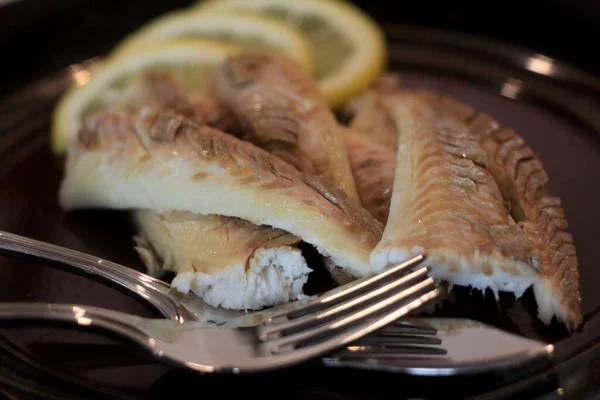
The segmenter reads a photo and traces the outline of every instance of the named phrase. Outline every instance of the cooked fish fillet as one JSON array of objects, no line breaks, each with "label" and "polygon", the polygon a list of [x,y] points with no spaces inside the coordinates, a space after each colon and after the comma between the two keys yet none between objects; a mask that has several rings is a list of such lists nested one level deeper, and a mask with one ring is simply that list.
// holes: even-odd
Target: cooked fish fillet
[{"label": "cooked fish fillet", "polygon": [[339,131],[337,122],[318,88],[303,68],[284,56],[247,53],[231,57],[217,69],[212,87],[220,101],[238,121],[243,132],[242,138],[251,142],[295,166],[298,170],[318,176],[356,200],[359,200],[348,159],[343,136]]},{"label": "cooked fish fillet", "polygon": [[161,110],[170,110],[194,121],[199,124],[205,124],[228,133],[237,134],[237,123],[218,102],[208,96],[196,96],[192,100],[184,91],[171,73],[161,70],[144,72],[131,78],[123,90],[112,97],[111,105],[115,105],[120,109],[124,107],[133,112],[139,111],[142,107],[150,107]]},{"label": "cooked fish fillet", "polygon": [[344,127],[340,127],[344,133],[346,147],[361,203],[364,208],[385,226],[388,216],[394,180],[395,153],[389,149],[371,141],[363,135],[351,129]]},{"label": "cooked fish fillet", "polygon": [[116,104],[124,103],[131,111],[136,111],[144,107],[152,107],[158,109],[171,110],[186,117],[194,120],[199,123],[204,123],[206,114],[197,112],[197,111],[187,97],[172,74],[162,71],[148,71],[132,77],[118,97]]},{"label": "cooked fish fillet", "polygon": [[578,260],[572,235],[568,231],[568,223],[560,198],[552,195],[547,188],[549,178],[541,162],[522,137],[514,130],[502,127],[498,122],[488,115],[477,112],[471,107],[446,96],[438,99],[449,112],[467,123],[489,156],[491,171],[502,192],[505,199],[510,205],[511,215],[522,227],[526,235],[537,247],[541,255],[539,270],[540,279],[535,282],[533,287],[538,309],[538,317],[548,325],[555,315],[557,320],[566,324],[569,329],[576,329],[582,322],[579,282]]},{"label": "cooked fish fillet", "polygon": [[500,291],[513,291],[517,297],[538,280],[539,256],[536,249],[510,217],[504,205],[500,191],[489,170],[488,157],[476,139],[460,121],[448,114],[425,96],[410,92],[398,92],[385,98],[386,108],[391,112],[399,133],[399,144],[396,156],[395,177],[389,217],[382,239],[370,255],[372,267],[379,270],[389,264],[398,263],[423,252],[428,256],[427,262],[431,267],[431,276],[454,284],[482,289],[491,288],[496,294]]},{"label": "cooked fish fillet", "polygon": [[353,276],[362,276],[372,272],[367,256],[381,237],[381,224],[355,201],[313,175],[302,173],[278,158],[253,145],[206,126],[199,126],[181,116],[143,108],[135,119],[123,113],[113,113],[113,122],[105,117],[88,119],[78,141],[74,141],[67,158],[66,169],[60,192],[60,203],[67,210],[81,208],[148,209],[161,213],[172,211],[188,211],[204,215],[211,214],[241,218],[257,225],[268,225],[288,232],[315,246],[318,251]]},{"label": "cooked fish fillet", "polygon": [[350,122],[349,126],[356,131],[369,137],[370,140],[395,152],[398,144],[398,136],[395,122],[393,117],[388,109],[384,100],[386,96],[395,93],[399,88],[400,78],[394,74],[388,74],[376,81],[365,93],[355,100],[350,109],[353,116]]},{"label": "cooked fish fillet", "polygon": [[354,118],[363,107],[371,100],[373,96],[377,96],[386,93],[393,93],[401,88],[400,85],[401,80],[399,74],[392,72],[387,72],[382,75],[376,80],[363,92],[351,98],[341,107],[341,111],[344,117]]},{"label": "cooked fish fillet", "polygon": [[181,293],[193,292],[211,306],[232,309],[260,309],[294,300],[303,293],[302,289],[311,271],[300,251],[296,246],[300,239],[282,230],[261,226],[236,218],[213,215],[199,215],[186,212],[171,212],[160,214],[150,210],[139,210],[134,213],[136,222],[143,232],[136,248],[146,260],[146,265],[157,265],[163,270],[177,272],[171,284]]},{"label": "cooked fish fillet", "polygon": [[[212,86],[221,104],[225,106],[227,113],[233,115],[238,122],[243,139],[251,142],[296,167],[299,171],[313,174],[358,201],[359,198],[349,162],[343,136],[339,131],[337,122],[314,82],[300,66],[284,56],[278,55],[251,54],[247,53],[229,58],[217,71]],[[333,260],[325,258],[324,263],[337,283],[344,283],[352,279],[335,265]]]},{"label": "cooked fish fillet", "polygon": [[[259,226],[237,218],[209,215],[201,215],[188,212],[174,212],[160,214],[152,210],[134,210],[133,215],[139,230],[136,249],[149,271],[155,274],[171,271],[177,273],[171,284],[181,293],[193,292],[209,305],[231,309],[258,309],[297,299],[310,271],[296,244],[301,240],[286,232],[266,226]],[[135,76],[129,81],[118,102],[132,113],[147,107],[173,112],[189,118],[198,123],[226,128],[232,126],[231,121],[214,102],[204,98],[192,103],[170,72],[154,71]]]}]

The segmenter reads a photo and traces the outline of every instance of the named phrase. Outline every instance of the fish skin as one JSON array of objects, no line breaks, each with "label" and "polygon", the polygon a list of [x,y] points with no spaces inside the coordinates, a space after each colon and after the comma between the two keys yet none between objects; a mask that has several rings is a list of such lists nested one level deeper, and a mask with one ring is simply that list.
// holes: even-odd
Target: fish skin
[{"label": "fish skin", "polygon": [[173,75],[169,72],[157,70],[144,72],[132,78],[128,83],[118,101],[124,103],[126,109],[132,112],[136,112],[145,107],[174,112],[192,120],[199,124],[204,124],[231,134],[237,135],[237,123],[213,97],[205,96],[200,98],[190,99],[181,87]]},{"label": "fish skin", "polygon": [[366,92],[354,100],[349,107],[352,117],[348,127],[366,136],[372,141],[395,152],[398,146],[398,136],[395,123],[393,117],[385,104],[384,99],[386,95],[393,94],[400,89],[401,78],[395,74],[387,74],[378,79]]},{"label": "fish skin", "polygon": [[399,134],[399,145],[396,155],[395,178],[389,217],[381,240],[370,256],[372,267],[378,270],[390,263],[397,263],[424,252],[431,267],[431,276],[460,285],[469,285],[483,289],[489,286],[493,290],[512,290],[518,297],[538,279],[538,251],[509,216],[498,187],[489,169],[489,159],[475,136],[457,119],[448,113],[428,96],[419,92],[399,91],[383,98],[386,107],[394,118]]},{"label": "fish skin", "polygon": [[[184,271],[195,271],[209,274],[220,270],[231,261],[244,266],[258,247],[292,246],[299,242],[300,238],[275,228],[258,226],[239,218],[216,215],[201,215],[178,211],[168,212],[164,214],[158,214],[150,210],[139,210],[135,218],[143,225],[157,225],[165,232],[163,241],[168,242],[177,248],[161,249],[160,254],[164,263],[163,268],[168,271],[178,272],[182,267]],[[153,236],[158,236],[159,230],[155,230]],[[150,242],[159,242],[161,238]],[[178,263],[181,268],[175,268]]]},{"label": "fish skin", "polygon": [[560,198],[553,195],[548,188],[549,178],[540,160],[522,137],[515,130],[504,127],[492,117],[452,98],[438,96],[438,100],[449,112],[466,123],[488,154],[492,173],[502,192],[505,200],[510,206],[511,214],[542,255],[539,270],[541,280],[534,284],[534,293],[538,306],[538,318],[548,325],[554,316],[570,330],[577,330],[583,322],[579,284],[578,260],[573,237],[568,231],[568,223],[565,211]]},{"label": "fish skin", "polygon": [[341,126],[340,128],[344,133],[346,147],[361,203],[364,208],[383,224],[387,222],[394,181],[395,163],[395,152],[370,140],[367,136],[349,128]]},{"label": "fish skin", "polygon": [[61,206],[67,210],[83,208],[150,209],[160,213],[176,210],[205,214],[215,214],[240,218],[258,225],[269,225],[297,236],[309,243],[349,274],[359,277],[372,272],[367,256],[380,239],[383,226],[355,201],[315,176],[300,172],[280,159],[249,143],[207,126],[200,126],[185,118],[172,139],[151,139],[152,124],[161,113],[150,109],[142,109],[134,119],[125,113],[114,112],[86,120],[86,129],[96,134],[89,147],[80,141],[74,141],[68,153],[66,169],[59,196]]},{"label": "fish skin", "polygon": [[[359,197],[348,157],[343,135],[339,132],[337,122],[316,85],[301,67],[285,56],[248,53],[230,58],[217,70],[211,87],[222,105],[226,108],[225,112],[235,117],[240,125],[238,131],[243,133],[240,137],[262,148],[292,165],[300,171],[312,174],[321,178],[336,188],[358,201]],[[325,257],[323,262],[335,281],[342,284],[354,278],[338,268],[332,260]]]},{"label": "fish skin", "polygon": [[134,76],[127,84],[121,97],[122,101],[126,103],[126,108],[133,112],[139,111],[142,107],[151,107],[156,109],[169,110],[199,123],[206,123],[205,113],[199,113],[188,99],[188,97],[179,86],[174,76],[168,72],[164,71],[147,71]]},{"label": "fish skin", "polygon": [[[379,221],[385,225],[387,218],[391,196],[395,158],[394,152],[373,142],[363,134],[346,126],[337,125],[341,129],[352,172],[361,204]],[[144,91],[143,98],[151,100],[149,105],[167,109],[174,109],[168,106],[175,101],[165,102],[165,99],[171,99],[176,98],[176,104],[183,104],[183,94],[176,96],[170,93],[166,96],[162,93],[177,91],[176,82],[166,74],[154,73],[143,83],[153,85]],[[226,133],[236,132],[235,136],[242,136],[240,127],[236,127],[231,115],[224,119],[223,115],[229,115],[216,100],[206,100],[196,108],[195,121],[202,123],[206,121],[207,125],[219,129],[219,125],[212,121],[225,120]],[[395,76],[381,78],[377,88],[383,90],[388,90],[395,85]],[[185,109],[189,107],[179,107],[174,110]]]},{"label": "fish skin", "polygon": [[[352,171],[361,203],[376,219],[385,224],[387,217],[391,195],[395,159],[394,152],[377,144],[372,142],[362,134],[345,126],[339,125],[342,132]],[[136,100],[134,104],[140,105],[145,104],[152,107],[167,110],[172,110],[192,119],[200,124],[205,123],[210,126],[218,129],[220,120],[225,125],[227,133],[240,131],[231,119],[222,117],[227,114],[216,101],[205,100],[192,104],[178,87],[176,81],[169,73],[163,72],[145,73],[138,81]],[[386,86],[381,83],[384,88],[389,88],[390,83]]]},{"label": "fish skin", "polygon": [[316,85],[303,68],[285,56],[277,54],[270,55],[246,53],[230,57],[216,71],[211,88],[221,103],[239,122],[243,134],[242,138],[281,158],[301,171],[318,176],[356,200],[359,198],[349,163],[343,137],[339,132],[336,119]]},{"label": "fish skin", "polygon": [[[169,270],[177,274],[172,286],[178,290],[190,290],[204,301],[214,306],[237,309],[253,309],[275,305],[278,301],[294,300],[298,288],[310,270],[304,262],[292,266],[292,262],[299,260],[300,251],[297,246],[300,239],[284,231],[265,226],[259,226],[238,218],[215,215],[201,215],[188,212],[175,211],[161,214],[149,209],[133,210],[133,218],[138,230],[135,249],[150,274],[157,277]],[[185,117],[197,123],[221,128],[231,133],[237,125],[215,101],[203,97],[192,101],[182,89],[173,75],[165,71],[151,71],[135,76],[128,83],[120,100],[126,103],[124,109],[132,113],[148,107],[164,111],[149,131],[151,139],[172,140]],[[286,265],[270,265],[265,276],[260,268],[268,260],[265,255],[288,254]],[[225,279],[228,283],[227,287],[222,286]]]}]

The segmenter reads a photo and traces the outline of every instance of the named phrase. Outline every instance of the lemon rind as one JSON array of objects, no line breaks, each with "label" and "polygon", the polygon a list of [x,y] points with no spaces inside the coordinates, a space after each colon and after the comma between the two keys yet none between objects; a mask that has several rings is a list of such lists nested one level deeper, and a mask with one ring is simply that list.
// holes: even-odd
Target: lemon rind
[{"label": "lemon rind", "polygon": [[[359,94],[383,72],[386,67],[386,54],[385,35],[378,25],[372,22],[371,18],[355,6],[347,2],[338,0],[304,0],[300,1],[278,0],[266,0],[264,4],[271,3],[281,5],[298,12],[318,12],[319,16],[326,19],[329,23],[336,27],[348,37],[351,42],[361,44],[342,68],[334,74],[319,81],[318,85],[332,108],[340,107],[347,99]],[[224,11],[228,10],[233,13],[242,9],[254,7],[253,3],[245,0],[209,0],[196,2],[192,7],[198,10],[211,11]]]},{"label": "lemon rind", "polygon": [[[289,56],[311,73],[313,69],[312,49],[308,40],[303,33],[274,18],[265,16],[245,15],[221,12],[217,10],[189,10],[185,9],[168,13],[151,21],[118,43],[112,51],[110,56],[119,56],[127,53],[144,43],[152,41],[176,39],[178,34],[189,34],[207,32],[226,29],[230,33],[240,35],[254,34],[271,44],[276,46],[283,53]],[[223,43],[227,43],[224,39]]]}]

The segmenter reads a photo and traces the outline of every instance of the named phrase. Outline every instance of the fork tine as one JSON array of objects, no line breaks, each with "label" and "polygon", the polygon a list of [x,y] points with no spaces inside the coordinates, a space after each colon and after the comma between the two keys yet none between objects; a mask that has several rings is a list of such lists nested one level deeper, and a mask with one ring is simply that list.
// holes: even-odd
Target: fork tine
[{"label": "fork tine", "polygon": [[443,356],[447,355],[447,351],[443,348],[439,346],[428,346],[408,345],[389,348],[382,347],[360,346],[351,346],[336,353],[333,358],[342,359],[365,359],[369,358],[386,359],[396,359],[400,358],[405,359],[411,356],[421,357],[424,356]]},{"label": "fork tine", "polygon": [[408,334],[429,336],[433,336],[437,335],[437,330],[431,327],[411,325],[400,325],[402,324],[395,325],[391,324],[378,331],[377,334],[379,336],[385,336],[390,337],[403,336]]},{"label": "fork tine", "polygon": [[421,268],[374,290],[365,293],[359,296],[352,297],[344,302],[320,312],[307,314],[302,317],[275,324],[272,323],[265,326],[260,326],[260,336],[261,340],[267,340],[268,335],[293,329],[305,328],[309,325],[313,325],[325,322],[343,314],[348,314],[349,310],[365,304],[366,303],[401,287],[414,282],[421,278],[424,278],[427,273],[427,268]]},{"label": "fork tine", "polygon": [[[355,342],[359,338],[364,336],[378,329],[416,309],[439,295],[439,289],[436,288],[425,293],[407,303],[400,301],[395,303],[392,309],[378,316],[365,321],[354,327],[341,331],[329,338],[318,343],[314,343],[309,346],[293,350],[290,354],[301,352],[306,356],[313,356],[330,352],[349,343]],[[282,350],[275,347],[274,350]]]},{"label": "fork tine", "polygon": [[398,321],[395,321],[388,325],[377,331],[377,335],[382,336],[394,336],[411,334],[414,335],[428,335],[433,336],[437,335],[438,331],[436,328],[427,325],[421,324],[414,322],[409,322],[402,320]]},{"label": "fork tine", "polygon": [[353,296],[368,291],[383,281],[387,280],[400,273],[404,273],[419,264],[425,259],[425,255],[419,255],[396,266],[388,268],[377,274],[359,279],[341,287],[339,291],[335,289],[324,295],[290,312],[284,312],[274,316],[263,322],[266,325],[273,322],[277,322],[277,319],[281,317],[292,319],[299,318],[305,315],[312,314],[316,310],[325,308],[344,301]]},{"label": "fork tine", "polygon": [[[343,344],[356,340],[382,327],[420,306],[426,301],[437,296],[440,291],[433,289],[434,283],[433,278],[427,278],[402,290],[389,294],[386,298],[352,313],[347,313],[335,319],[317,327],[288,335],[283,335],[276,338],[267,340],[264,344],[270,348],[272,353],[284,351],[289,347],[301,346],[305,342],[309,343],[322,339],[323,335],[334,334],[343,328],[347,329],[349,333],[342,332],[337,334],[346,337]],[[352,328],[352,324],[359,324],[357,328]]]},{"label": "fork tine", "polygon": [[391,347],[408,344],[431,345],[438,345],[442,343],[441,339],[435,336],[405,335],[399,335],[395,337],[390,337],[380,336],[376,334],[364,338],[357,342],[356,345],[363,346],[372,346]]}]

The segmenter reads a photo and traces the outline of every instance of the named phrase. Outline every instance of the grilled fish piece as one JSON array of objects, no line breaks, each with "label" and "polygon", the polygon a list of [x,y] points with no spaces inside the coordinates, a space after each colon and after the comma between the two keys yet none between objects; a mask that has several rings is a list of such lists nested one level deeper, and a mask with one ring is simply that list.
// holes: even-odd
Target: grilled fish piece
[{"label": "grilled fish piece", "polygon": [[[244,54],[229,59],[217,70],[212,87],[220,101],[226,108],[228,113],[236,117],[239,124],[243,139],[249,141],[291,164],[299,170],[322,178],[325,182],[358,201],[359,198],[347,155],[343,136],[339,131],[337,122],[317,87],[303,69],[283,55]],[[324,258],[325,265],[334,279],[341,284],[353,279],[339,269],[331,259]]]},{"label": "grilled fish piece", "polygon": [[379,270],[391,263],[398,263],[422,252],[427,254],[432,277],[454,284],[482,289],[491,288],[497,295],[498,291],[512,291],[518,297],[539,278],[539,256],[534,246],[510,217],[504,205],[500,191],[490,172],[487,154],[467,128],[426,96],[413,92],[398,92],[384,98],[385,105],[393,117],[399,134],[399,146],[396,154],[395,177],[389,217],[382,239],[370,255],[372,267]]},{"label": "grilled fish piece", "polygon": [[[298,299],[310,271],[300,251],[296,246],[300,239],[283,231],[266,226],[258,226],[240,219],[213,215],[202,215],[186,212],[173,212],[162,215],[150,210],[134,210],[134,218],[141,232],[136,249],[144,262],[150,268],[177,272],[172,284],[181,293],[193,292],[209,305],[231,309],[259,309]],[[150,72],[134,78],[129,86],[130,104],[139,107],[149,106],[164,110],[172,110],[198,122],[233,133],[237,125],[217,102],[203,98],[191,102],[171,74],[163,72]]]},{"label": "grilled fish piece", "polygon": [[547,186],[549,179],[540,160],[519,134],[512,129],[503,127],[489,115],[478,112],[468,105],[448,97],[440,97],[438,101],[451,113],[466,123],[488,154],[490,161],[490,169],[503,194],[505,201],[510,205],[511,215],[523,229],[528,238],[534,243],[541,255],[539,271],[540,278],[534,284],[533,288],[538,308],[538,318],[548,325],[554,316],[571,330],[576,329],[582,324],[581,303],[579,284],[578,260],[572,235],[568,231],[568,222],[560,199],[550,193]]},{"label": "grilled fish piece", "polygon": [[105,126],[98,124],[99,119],[90,118],[80,136],[80,140],[74,141],[67,158],[66,169],[59,196],[62,207],[68,210],[83,208],[148,209],[161,213],[172,211],[187,211],[204,215],[210,214],[236,217],[260,225],[267,225],[290,233],[313,245],[321,253],[350,275],[358,277],[372,272],[368,258],[369,253],[380,239],[383,226],[353,200],[313,175],[302,173],[280,159],[249,143],[206,126],[199,126],[179,115],[143,108],[134,119],[123,113],[113,113],[114,122]]},{"label": "grilled fish piece", "polygon": [[233,134],[238,134],[236,121],[225,110],[218,102],[208,96],[197,96],[192,99],[185,93],[173,75],[167,71],[148,71],[132,77],[123,90],[112,98],[112,103],[120,109],[125,108],[135,113],[145,106],[160,110],[170,110],[194,121],[199,124],[205,124],[217,129]]},{"label": "grilled fish piece", "polygon": [[339,132],[337,122],[317,87],[303,68],[284,56],[247,53],[231,57],[217,69],[212,87],[220,101],[238,121],[243,133],[242,139],[249,141],[284,160],[294,166],[300,171],[316,175],[354,199],[359,200],[348,159],[343,136]]},{"label": "grilled fish piece", "polygon": [[[156,276],[168,271],[177,273],[171,285],[183,294],[191,291],[209,305],[230,309],[259,309],[297,299],[310,271],[297,245],[300,239],[286,232],[267,226],[259,226],[237,218],[212,215],[201,215],[188,212],[172,212],[160,214],[152,210],[133,210],[133,218],[139,230],[135,248],[150,273]],[[192,103],[171,74],[161,71],[152,71],[133,77],[117,100],[133,113],[147,107],[168,111],[187,117],[198,123],[230,130],[234,123],[216,103],[207,99],[199,99]]]},{"label": "grilled fish piece", "polygon": [[387,221],[392,193],[395,168],[395,153],[391,150],[369,140],[366,136],[346,127],[340,127],[344,133],[346,147],[361,203],[364,208],[379,221],[385,225]]},{"label": "grilled fish piece", "polygon": [[386,96],[394,93],[400,88],[400,78],[394,74],[386,74],[377,81],[363,94],[352,102],[348,107],[349,112],[352,116],[349,126],[356,131],[367,136],[370,140],[395,152],[398,146],[398,137],[396,125],[393,117],[387,107],[384,100]]},{"label": "grilled fish piece", "polygon": [[247,309],[261,309],[295,300],[303,294],[303,287],[311,270],[296,245],[301,239],[284,231],[266,226],[259,226],[237,218],[214,215],[202,215],[176,211],[159,214],[151,210],[137,210],[134,214],[135,221],[141,229],[143,235],[136,238],[137,244],[136,248],[146,264],[162,271],[173,271],[177,273],[171,285],[183,294],[191,291],[211,306],[242,310]]}]

